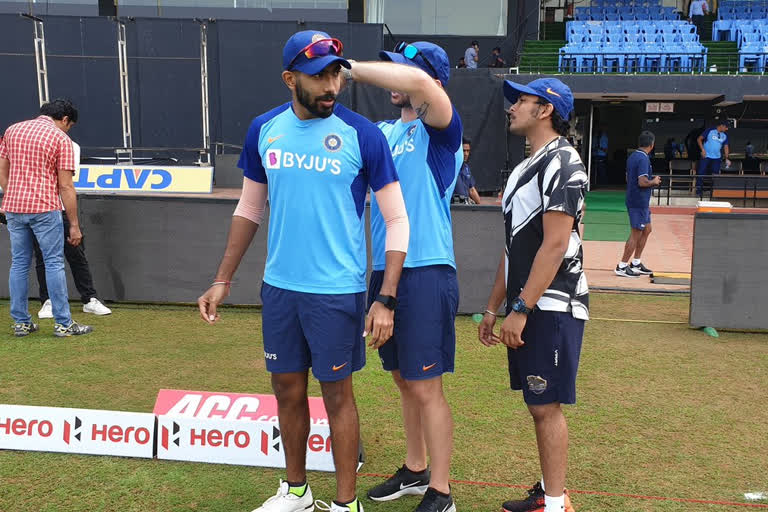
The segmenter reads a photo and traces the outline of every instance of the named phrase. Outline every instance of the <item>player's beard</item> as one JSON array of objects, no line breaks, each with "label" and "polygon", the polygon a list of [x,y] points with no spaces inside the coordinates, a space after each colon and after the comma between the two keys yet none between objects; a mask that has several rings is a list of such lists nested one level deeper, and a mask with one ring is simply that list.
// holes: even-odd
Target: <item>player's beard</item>
[{"label": "player's beard", "polygon": [[[296,93],[298,102],[313,115],[320,118],[327,118],[332,115],[335,104],[336,96],[330,93],[316,98],[312,101],[310,93],[302,87],[300,81],[296,80]],[[320,101],[334,101],[334,104],[330,108],[322,107],[317,103]]]},{"label": "player's beard", "polygon": [[399,99],[397,100],[392,99],[392,103],[395,107],[403,109],[404,108],[412,108],[410,98],[407,94],[399,93]]}]

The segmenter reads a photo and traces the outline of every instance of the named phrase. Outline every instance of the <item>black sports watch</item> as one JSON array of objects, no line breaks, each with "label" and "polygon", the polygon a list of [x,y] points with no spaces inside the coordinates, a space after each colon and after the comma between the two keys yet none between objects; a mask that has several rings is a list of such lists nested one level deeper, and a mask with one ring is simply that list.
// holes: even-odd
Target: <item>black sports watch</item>
[{"label": "black sports watch", "polygon": [[512,300],[511,306],[511,310],[514,312],[523,314],[527,315],[532,313],[533,309],[527,307],[526,302],[519,296]]},{"label": "black sports watch", "polygon": [[380,294],[376,296],[375,301],[380,302],[387,308],[394,311],[397,306],[397,300],[394,296],[382,295]]}]

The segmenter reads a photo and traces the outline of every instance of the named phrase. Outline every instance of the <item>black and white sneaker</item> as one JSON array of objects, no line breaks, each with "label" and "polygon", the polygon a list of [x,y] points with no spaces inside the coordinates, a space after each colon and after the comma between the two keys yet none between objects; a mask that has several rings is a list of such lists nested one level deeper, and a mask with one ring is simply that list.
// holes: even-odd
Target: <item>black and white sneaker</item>
[{"label": "black and white sneaker", "polygon": [[417,473],[413,472],[403,465],[395,474],[384,482],[370,489],[367,494],[370,499],[374,501],[391,501],[406,495],[424,495],[427,491],[430,479],[430,472],[428,468],[421,472]]},{"label": "black and white sneaker", "polygon": [[38,330],[39,326],[36,324],[31,322],[29,323],[16,323],[13,327],[15,337],[23,337],[28,335]]},{"label": "black and white sneaker", "polygon": [[69,326],[65,326],[61,324],[56,323],[54,326],[54,336],[59,337],[65,337],[88,334],[93,330],[91,326],[79,324],[77,322],[73,321]]},{"label": "black and white sneaker", "polygon": [[653,271],[644,266],[641,261],[641,263],[637,265],[631,264],[628,266],[636,273],[642,275],[650,275],[654,272]]},{"label": "black and white sneaker", "polygon": [[415,510],[415,512],[456,512],[456,507],[451,494],[445,495],[437,491],[433,488],[428,488],[420,504]]},{"label": "black and white sneaker", "polygon": [[622,268],[618,264],[615,270],[615,274],[621,277],[638,278],[641,274],[636,272],[628,265]]}]

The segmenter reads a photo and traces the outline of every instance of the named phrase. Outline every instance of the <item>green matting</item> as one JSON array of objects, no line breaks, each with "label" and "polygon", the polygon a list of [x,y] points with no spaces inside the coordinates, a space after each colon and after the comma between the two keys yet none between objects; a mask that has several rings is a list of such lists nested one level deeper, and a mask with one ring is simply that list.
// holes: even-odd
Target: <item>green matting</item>
[{"label": "green matting", "polygon": [[583,222],[584,224],[583,239],[594,241],[626,241],[629,236],[630,229],[628,216],[625,204],[625,191],[592,191],[586,195],[586,210]]}]

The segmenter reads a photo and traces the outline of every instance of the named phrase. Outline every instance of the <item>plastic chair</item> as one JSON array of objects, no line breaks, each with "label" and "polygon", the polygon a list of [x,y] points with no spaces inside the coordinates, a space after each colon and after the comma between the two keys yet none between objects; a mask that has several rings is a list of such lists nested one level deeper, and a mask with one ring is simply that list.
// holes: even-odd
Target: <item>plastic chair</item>
[{"label": "plastic chair", "polygon": [[751,44],[747,43],[739,51],[739,68],[741,72],[747,72],[748,68],[752,68],[752,72],[764,71],[766,63],[766,53],[768,50],[768,45],[760,43]]},{"label": "plastic chair", "polygon": [[616,71],[614,72],[623,73],[625,68],[626,60],[623,43],[619,42],[607,42],[603,45],[602,54],[603,63],[601,71],[610,73],[613,72],[614,66],[615,64]]},{"label": "plastic chair", "polygon": [[[669,175],[670,187],[673,189],[688,189],[690,193],[693,191],[694,183],[694,179],[675,179],[675,176],[695,176],[690,160],[675,159],[669,162]],[[675,183],[682,183],[684,187],[675,186]]]},{"label": "plastic chair", "polygon": [[725,20],[721,19],[713,22],[712,29],[712,37],[713,41],[731,41],[735,40],[735,34],[731,34],[735,31],[732,20]]}]

